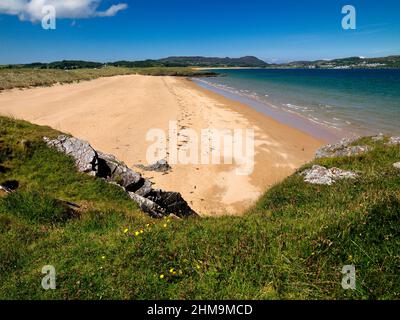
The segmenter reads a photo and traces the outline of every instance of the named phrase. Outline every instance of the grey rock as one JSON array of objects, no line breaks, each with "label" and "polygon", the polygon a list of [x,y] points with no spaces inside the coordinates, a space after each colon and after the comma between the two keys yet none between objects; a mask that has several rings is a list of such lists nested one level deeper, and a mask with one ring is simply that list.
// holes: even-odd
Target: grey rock
[{"label": "grey rock", "polygon": [[328,169],[322,166],[315,165],[310,169],[306,170],[301,173],[304,177],[304,181],[312,184],[325,185],[331,185],[338,180],[345,179],[354,179],[358,176],[356,173],[335,168]]},{"label": "grey rock", "polygon": [[16,180],[6,180],[8,181],[4,181],[0,186],[0,190],[2,190],[8,193],[10,193],[16,191],[19,187],[19,182]]},{"label": "grey rock", "polygon": [[397,169],[400,169],[400,162],[397,162],[393,164],[393,167]]},{"label": "grey rock", "polygon": [[94,149],[90,145],[88,142],[76,138],[60,135],[57,139],[53,140],[46,138],[43,139],[49,146],[54,147],[59,151],[74,158],[77,167],[80,172],[89,172],[93,171],[96,164],[96,153]]},{"label": "grey rock", "polygon": [[377,135],[372,137],[371,140],[375,142],[376,142],[384,140],[384,136],[385,137],[382,133],[380,133]]},{"label": "grey rock", "polygon": [[352,141],[349,139],[343,139],[338,142],[339,143],[333,144],[329,144],[317,150],[316,153],[315,157],[318,158],[329,157],[331,154],[340,149],[346,148]]},{"label": "grey rock", "polygon": [[330,144],[319,149],[316,153],[315,158],[328,158],[337,157],[352,156],[361,155],[373,149],[368,146],[350,146],[351,143],[354,142],[354,139],[342,139],[341,141],[335,144]]},{"label": "grey rock", "polygon": [[165,159],[162,159],[151,165],[147,166],[140,164],[139,164],[135,166],[143,170],[147,171],[166,172],[170,171],[172,169],[171,167]]},{"label": "grey rock", "polygon": [[396,136],[398,137],[392,137],[390,138],[388,143],[386,144],[391,145],[400,145],[400,136]]},{"label": "grey rock", "polygon": [[[136,172],[131,169],[123,162],[118,160],[115,156],[95,151],[87,142],[74,138],[61,136],[54,140],[43,138],[50,147],[55,147],[57,150],[74,158],[80,172],[85,172],[93,176],[104,178],[110,183],[118,185],[126,191],[132,200],[136,202],[144,212],[155,218],[159,218],[173,214],[179,217],[185,217],[197,215],[182,197],[180,193],[174,192],[168,192],[161,190],[153,190],[151,181],[142,177],[141,174]],[[149,167],[155,171],[161,171],[170,170],[170,167],[164,159]]]},{"label": "grey rock", "polygon": [[2,191],[6,193],[12,193],[13,191],[5,186],[1,185],[0,186],[0,191]]},{"label": "grey rock", "polygon": [[132,200],[136,202],[138,204],[142,211],[148,213],[151,217],[156,218],[162,218],[167,215],[167,214],[166,210],[151,200],[132,192],[128,192],[128,194]]},{"label": "grey rock", "polygon": [[152,187],[152,183],[151,181],[147,179],[143,179],[143,184],[135,193],[141,196],[145,197],[153,190]]},{"label": "grey rock", "polygon": [[166,210],[167,214],[173,214],[181,218],[186,217],[193,216],[197,216],[197,213],[191,209],[187,202],[183,198],[180,193],[176,192],[167,192],[162,190],[156,189],[158,190],[153,190],[145,197],[154,202],[162,207]]},{"label": "grey rock", "polygon": [[197,213],[191,209],[187,202],[184,200],[180,193],[174,192],[168,192],[161,190],[156,190],[152,189],[145,197],[137,193],[139,192],[128,192],[129,196],[136,202],[143,211],[147,213],[153,217],[158,218],[166,216],[174,215],[180,218],[185,218],[191,216],[197,216]]},{"label": "grey rock", "polygon": [[140,174],[135,172],[131,168],[127,167],[125,163],[116,159],[113,155],[105,154],[98,151],[98,155],[96,171],[97,172],[96,176],[104,178],[110,181],[116,182],[118,184],[123,187],[128,191],[134,192],[142,187],[144,183],[144,180]]}]

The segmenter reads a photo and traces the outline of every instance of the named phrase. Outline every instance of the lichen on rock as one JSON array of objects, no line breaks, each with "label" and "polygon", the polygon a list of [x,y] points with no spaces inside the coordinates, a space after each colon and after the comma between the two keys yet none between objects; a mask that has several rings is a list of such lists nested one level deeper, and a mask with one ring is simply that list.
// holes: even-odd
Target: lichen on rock
[{"label": "lichen on rock", "polygon": [[345,179],[355,179],[357,176],[357,174],[351,171],[342,170],[338,168],[334,168],[328,169],[322,166],[314,165],[311,169],[307,169],[300,174],[304,175],[304,181],[308,183],[322,185],[331,185],[338,180]]}]

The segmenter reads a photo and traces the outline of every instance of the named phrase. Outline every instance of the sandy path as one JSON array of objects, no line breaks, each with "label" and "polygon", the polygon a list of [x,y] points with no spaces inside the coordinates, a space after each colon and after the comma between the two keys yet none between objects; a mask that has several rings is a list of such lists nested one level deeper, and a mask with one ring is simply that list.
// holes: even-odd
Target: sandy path
[{"label": "sandy path", "polygon": [[[270,186],[286,177],[302,164],[312,159],[314,152],[323,142],[315,139],[297,130],[281,124],[253,110],[247,106],[227,99],[199,87],[188,80],[170,77],[118,76],[74,84],[24,90],[13,90],[0,93],[0,115],[10,115],[36,123],[49,126],[89,141],[96,149],[113,154],[130,166],[140,163],[146,164],[146,152],[152,143],[146,140],[147,130],[158,128],[168,133],[169,121],[177,121],[178,129],[189,128],[193,129],[200,135],[200,129],[225,129],[252,128],[255,132],[255,165],[252,175],[237,175],[238,164],[180,164],[172,165],[173,169],[169,174],[150,172],[142,173],[155,183],[155,187],[180,192],[196,211],[204,215],[229,214],[238,214],[252,205],[257,198]],[[184,150],[188,146],[181,131],[179,148]]]}]

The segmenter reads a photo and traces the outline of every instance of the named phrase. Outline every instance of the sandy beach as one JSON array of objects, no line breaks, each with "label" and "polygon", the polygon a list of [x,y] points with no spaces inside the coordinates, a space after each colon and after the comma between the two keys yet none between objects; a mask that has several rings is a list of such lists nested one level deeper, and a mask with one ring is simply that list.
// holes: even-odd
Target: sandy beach
[{"label": "sandy beach", "polygon": [[[237,175],[236,170],[239,164],[172,164],[172,171],[167,174],[147,171],[142,173],[154,183],[156,188],[180,192],[194,210],[203,215],[239,214],[248,208],[271,186],[292,173],[297,168],[313,158],[314,151],[325,143],[298,130],[282,124],[240,103],[223,97],[200,87],[187,79],[170,77],[133,76],[119,76],[66,85],[56,85],[52,87],[5,91],[0,93],[0,114],[18,118],[42,125],[47,125],[90,142],[93,147],[104,152],[113,154],[132,168],[137,164],[146,164],[146,152],[152,143],[146,140],[146,135],[150,129],[161,129],[167,132],[170,121],[177,121],[178,129],[191,128],[200,134],[201,129],[255,129],[255,159],[254,170],[251,175]],[[185,148],[185,139],[180,142],[179,148]]]}]

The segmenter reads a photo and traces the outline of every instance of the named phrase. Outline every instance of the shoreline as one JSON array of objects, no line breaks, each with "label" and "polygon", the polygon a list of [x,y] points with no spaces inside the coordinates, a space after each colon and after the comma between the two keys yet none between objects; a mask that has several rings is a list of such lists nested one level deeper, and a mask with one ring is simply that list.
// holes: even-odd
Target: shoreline
[{"label": "shoreline", "polygon": [[196,165],[172,165],[172,172],[165,174],[154,172],[140,172],[153,182],[155,188],[180,192],[194,210],[203,216],[230,215],[238,215],[250,208],[267,189],[291,174],[303,164],[313,159],[315,150],[326,142],[260,113],[244,103],[227,98],[204,88],[189,79],[182,78],[130,75],[98,79],[83,83],[5,92],[0,93],[0,114],[24,119],[40,125],[47,125],[88,141],[97,149],[114,155],[136,170],[135,164],[146,164],[146,151],[151,143],[146,141],[146,134],[150,128],[158,128],[167,131],[169,121],[176,120],[180,129],[189,127],[199,133],[201,129],[210,128],[220,129],[253,128],[255,132],[255,155],[254,172],[248,176],[242,176],[235,174],[238,164]]},{"label": "shoreline", "polygon": [[316,123],[312,123],[309,119],[296,114],[287,112],[278,108],[271,103],[266,101],[262,101],[246,96],[236,94],[230,91],[215,86],[200,79],[191,78],[191,80],[201,87],[207,90],[218,94],[232,100],[237,101],[254,109],[258,112],[267,117],[272,118],[281,123],[301,131],[306,134],[310,135],[317,139],[321,139],[327,143],[334,143],[345,137],[352,136],[352,134],[333,130]]},{"label": "shoreline", "polygon": [[[279,72],[253,69],[253,70],[220,71],[225,77],[212,77],[208,79],[193,79],[198,84],[210,90],[252,106],[259,111],[284,123],[308,133],[318,138],[322,137],[330,143],[334,143],[343,138],[355,138],[380,134],[396,135],[400,133],[396,120],[398,115],[399,96],[395,93],[399,83],[398,73],[393,71],[375,70],[314,70]],[[386,85],[384,81],[388,76],[391,80]]]}]

